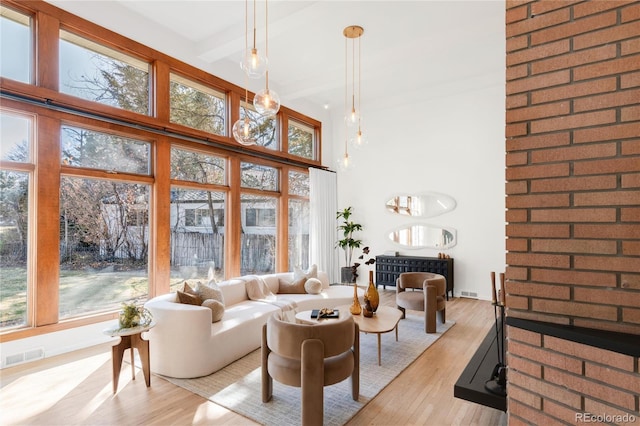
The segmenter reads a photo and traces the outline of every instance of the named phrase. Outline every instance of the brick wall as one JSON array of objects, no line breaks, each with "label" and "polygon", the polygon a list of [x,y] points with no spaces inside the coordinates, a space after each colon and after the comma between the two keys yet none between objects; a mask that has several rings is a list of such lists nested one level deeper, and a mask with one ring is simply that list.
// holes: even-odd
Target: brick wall
[{"label": "brick wall", "polygon": [[[640,1],[506,1],[506,162],[507,248],[506,316],[637,335],[640,346]],[[633,414],[640,425],[640,376],[638,358],[511,327],[508,328],[508,407],[510,424],[545,424],[556,421],[580,423],[576,413],[611,414]]]}]

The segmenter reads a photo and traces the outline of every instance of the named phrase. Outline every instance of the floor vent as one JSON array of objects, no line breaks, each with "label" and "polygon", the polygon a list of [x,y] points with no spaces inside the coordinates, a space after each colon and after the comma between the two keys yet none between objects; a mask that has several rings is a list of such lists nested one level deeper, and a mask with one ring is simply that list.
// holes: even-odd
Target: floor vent
[{"label": "floor vent", "polygon": [[478,295],[476,292],[461,291],[461,296],[464,297],[473,298],[477,299]]},{"label": "floor vent", "polygon": [[44,358],[44,350],[41,348],[37,348],[21,353],[6,356],[4,360],[4,367],[8,367],[20,364],[26,362],[32,361]]},{"label": "floor vent", "polygon": [[25,362],[36,360],[45,358],[44,357],[44,351],[42,348],[39,348],[28,351],[27,350],[24,354]]}]

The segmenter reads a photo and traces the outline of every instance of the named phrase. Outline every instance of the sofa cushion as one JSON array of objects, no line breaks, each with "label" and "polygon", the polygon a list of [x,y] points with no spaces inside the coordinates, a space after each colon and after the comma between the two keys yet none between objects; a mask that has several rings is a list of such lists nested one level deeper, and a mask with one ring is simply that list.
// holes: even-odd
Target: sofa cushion
[{"label": "sofa cushion", "polygon": [[247,296],[245,285],[245,280],[238,278],[235,278],[227,280],[218,283],[219,287],[222,291],[225,304],[227,307],[249,300]]},{"label": "sofa cushion", "polygon": [[307,293],[305,286],[306,281],[311,278],[317,278],[317,265],[314,264],[306,271],[301,270],[298,266],[294,268],[293,279],[292,281],[288,281],[284,279],[280,279],[280,284],[278,292],[280,294],[303,294]]},{"label": "sofa cushion", "polygon": [[294,281],[280,280],[280,282],[278,294],[305,294],[306,292],[304,286],[306,280],[302,279],[296,280],[292,280]]},{"label": "sofa cushion", "polygon": [[179,302],[185,304],[195,305],[199,306],[203,303],[200,297],[196,295],[182,291],[177,290],[177,293]]},{"label": "sofa cushion", "polygon": [[207,299],[202,302],[202,306],[209,308],[212,312],[212,322],[217,322],[221,320],[224,316],[225,308],[224,304],[217,300],[213,299]]},{"label": "sofa cushion", "polygon": [[294,267],[294,281],[300,279],[304,279],[305,281],[310,278],[317,278],[317,264],[312,264],[307,271],[303,271],[298,267]]},{"label": "sofa cushion", "polygon": [[224,305],[224,297],[220,288],[215,281],[209,281],[208,284],[199,283],[197,288],[197,292],[199,296],[200,296],[202,300],[206,300],[211,299],[216,300]]},{"label": "sofa cushion", "polygon": [[307,279],[304,285],[304,290],[305,288],[306,293],[313,294],[319,294],[322,292],[323,286],[322,282],[319,279],[315,278],[310,278],[308,279]]}]

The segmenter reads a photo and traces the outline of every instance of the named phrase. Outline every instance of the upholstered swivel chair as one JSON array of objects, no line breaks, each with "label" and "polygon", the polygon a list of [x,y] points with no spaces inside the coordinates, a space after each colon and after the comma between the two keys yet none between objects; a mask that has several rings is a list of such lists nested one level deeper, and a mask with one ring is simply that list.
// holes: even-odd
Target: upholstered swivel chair
[{"label": "upholstered swivel chair", "polygon": [[420,311],[424,311],[425,315],[425,333],[436,333],[436,310],[440,313],[441,322],[444,324],[446,320],[446,280],[443,275],[425,272],[408,272],[400,274],[396,281],[396,304],[403,314],[402,318],[405,318],[405,309]]},{"label": "upholstered swivel chair", "polygon": [[312,325],[298,324],[281,320],[279,314],[273,314],[263,327],[262,342],[262,401],[267,402],[271,400],[273,392],[273,379],[284,384],[301,388],[301,425],[306,426],[322,426],[324,413],[323,398],[323,388],[351,377],[352,398],[357,401],[359,396],[359,327],[350,316],[334,320],[328,320]]}]

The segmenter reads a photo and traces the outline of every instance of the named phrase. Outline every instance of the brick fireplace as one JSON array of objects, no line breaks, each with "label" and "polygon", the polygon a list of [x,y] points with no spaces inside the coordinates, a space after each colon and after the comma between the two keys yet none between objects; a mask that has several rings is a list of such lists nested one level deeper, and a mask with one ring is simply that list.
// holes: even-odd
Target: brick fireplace
[{"label": "brick fireplace", "polygon": [[617,424],[640,424],[640,1],[542,1],[506,1],[506,236],[506,274],[508,397],[509,424],[591,423],[595,420]]}]

